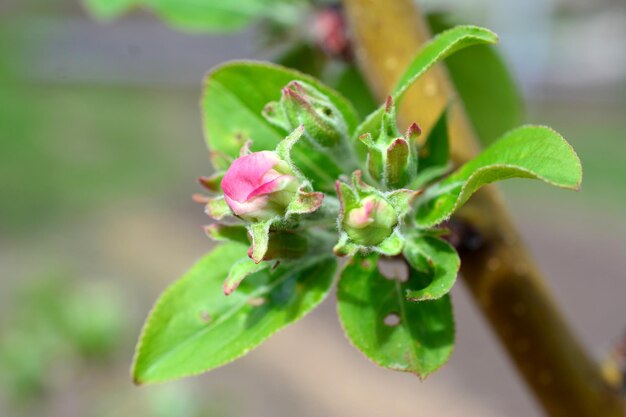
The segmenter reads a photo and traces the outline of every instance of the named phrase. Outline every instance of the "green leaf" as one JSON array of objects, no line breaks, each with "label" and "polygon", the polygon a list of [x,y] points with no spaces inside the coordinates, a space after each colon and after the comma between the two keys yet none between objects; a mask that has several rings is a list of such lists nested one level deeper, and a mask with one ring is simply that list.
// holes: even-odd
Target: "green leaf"
[{"label": "green leaf", "polygon": [[550,128],[539,126],[525,126],[510,132],[488,148],[475,159],[467,163],[444,180],[428,189],[420,199],[416,214],[417,226],[422,227],[431,227],[447,219],[481,187],[493,182],[511,178],[522,178],[537,179],[558,187],[579,190],[582,179],[582,169],[580,161],[571,146],[556,132]]},{"label": "green leaf", "polygon": [[156,304],[145,325],[136,352],[132,373],[137,384],[159,382],[198,374],[226,364],[247,353],[283,327],[301,318],[319,304],[327,295],[331,287],[336,269],[336,261],[332,256],[303,260],[289,268],[286,263],[272,271],[266,269],[249,276],[232,295],[226,297],[222,291],[222,284],[234,262],[246,256],[247,247],[233,242],[219,246],[197,263],[191,270],[164,292]]},{"label": "green leaf", "polygon": [[447,242],[434,236],[407,236],[403,253],[408,263],[419,273],[424,274],[429,281],[426,287],[419,289],[413,288],[406,292],[407,299],[411,301],[418,301],[438,299],[446,295],[452,288],[456,280],[460,266],[460,259],[455,249]]},{"label": "green leaf", "polygon": [[332,85],[353,104],[361,119],[365,117],[377,108],[377,103],[361,72],[355,64],[347,64],[336,80]]},{"label": "green leaf", "polygon": [[278,23],[288,24],[296,21],[298,15],[297,2],[281,0],[159,0],[85,0],[85,3],[94,15],[101,18],[112,18],[120,15],[133,5],[139,6],[152,11],[169,24],[182,30],[196,32],[229,32],[242,29],[258,18],[267,18]]},{"label": "green leaf", "polygon": [[249,244],[248,232],[244,224],[231,225],[219,223],[213,223],[205,227],[203,227],[208,237],[215,241],[221,242],[226,241],[232,241],[244,244]]},{"label": "green leaf", "polygon": [[[398,106],[404,94],[413,83],[422,75],[435,64],[461,49],[474,45],[482,44],[495,43],[498,41],[497,35],[487,29],[474,26],[458,26],[440,34],[434,38],[421,49],[410,64],[398,83],[391,95]],[[358,128],[355,136],[357,137],[365,133],[371,133],[375,136],[380,124],[382,116],[384,113],[385,106],[383,105],[367,117],[367,118]]]},{"label": "green leaf", "polygon": [[338,287],[338,312],[345,333],[354,346],[376,364],[394,370],[410,372],[424,378],[447,362],[453,350],[454,342],[454,325],[451,302],[448,295],[438,300],[415,303],[406,300],[405,293],[408,289],[422,287],[428,284],[423,275],[411,270],[408,282],[403,283],[394,279],[387,279],[378,271],[377,264],[378,257],[374,255],[359,256],[353,258],[343,271]]},{"label": "green leaf", "polygon": [[[298,42],[278,57],[272,60],[276,63],[289,68],[305,73],[317,78],[320,78],[327,60],[323,51],[306,42]],[[343,93],[338,87],[337,90]]]},{"label": "green leaf", "polygon": [[[313,86],[329,97],[332,102],[342,114],[346,121],[349,134],[353,133],[359,120],[350,103],[336,92],[313,78],[304,74],[276,65],[257,62],[230,62],[215,69],[207,76],[202,103],[204,119],[205,134],[209,147],[217,156],[224,155],[233,158],[237,157],[241,147],[248,138],[253,140],[252,151],[273,150],[280,141],[289,133],[271,124],[262,117],[262,111],[265,105],[280,98],[282,88],[293,80],[303,81]],[[315,188],[321,191],[333,191],[335,180],[342,172],[329,156],[311,150],[310,144],[303,141],[296,144],[292,154],[295,163],[306,176],[311,179]]]},{"label": "green leaf", "polygon": [[113,19],[128,11],[133,6],[141,0],[84,0],[84,3],[88,10],[94,17],[105,20]]},{"label": "green leaf", "polygon": [[[459,52],[448,58],[445,62],[450,77],[472,123],[482,143],[486,145],[491,143],[499,137],[522,122],[524,112],[522,99],[515,82],[504,61],[495,48],[489,45],[479,45]],[[433,14],[428,16],[429,23],[434,33],[439,33],[453,27],[442,14]]]}]

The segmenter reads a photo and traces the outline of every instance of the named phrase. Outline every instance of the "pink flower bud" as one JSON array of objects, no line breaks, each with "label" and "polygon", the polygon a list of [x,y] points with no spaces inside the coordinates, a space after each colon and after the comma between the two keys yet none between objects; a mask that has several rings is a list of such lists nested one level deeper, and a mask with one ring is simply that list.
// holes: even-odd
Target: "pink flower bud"
[{"label": "pink flower bud", "polygon": [[367,197],[362,200],[360,206],[347,211],[343,226],[349,237],[355,242],[362,245],[369,246],[377,245],[390,236],[398,222],[398,215],[392,206],[382,198],[377,196],[372,195]]},{"label": "pink flower bud", "polygon": [[226,202],[235,215],[250,221],[261,221],[284,215],[287,207],[294,197],[299,185],[299,181],[293,174],[287,163],[280,159],[276,153],[269,151],[262,151],[253,153],[236,159],[229,168],[223,178],[221,184]]}]

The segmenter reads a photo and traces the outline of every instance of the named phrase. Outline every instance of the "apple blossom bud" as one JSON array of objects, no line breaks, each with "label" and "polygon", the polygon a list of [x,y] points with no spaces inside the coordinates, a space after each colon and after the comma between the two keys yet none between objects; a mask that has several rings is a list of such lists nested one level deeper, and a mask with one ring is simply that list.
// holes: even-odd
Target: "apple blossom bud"
[{"label": "apple blossom bud", "polygon": [[353,242],[365,246],[374,246],[379,244],[390,236],[398,223],[398,215],[392,205],[383,198],[377,195],[371,195],[361,200],[360,205],[346,212],[343,223],[343,228]]},{"label": "apple blossom bud", "polygon": [[341,113],[327,96],[314,87],[301,81],[292,81],[282,89],[282,96],[279,103],[269,103],[264,110],[264,116],[271,122],[284,128],[289,131],[293,130],[300,126],[304,126],[304,136],[311,142],[323,148],[330,148],[342,143],[343,137],[347,137],[347,125]]},{"label": "apple blossom bud", "polygon": [[372,179],[377,180],[386,190],[395,190],[406,186],[414,179],[417,174],[418,155],[417,148],[417,138],[421,133],[420,127],[414,122],[403,137],[397,128],[396,115],[396,108],[392,98],[388,96],[382,116],[380,128],[376,132],[375,136],[369,133],[361,136],[361,141],[367,148],[367,164],[368,172]]},{"label": "apple blossom bud", "polygon": [[249,154],[235,160],[228,169],[223,178],[221,184],[224,194],[224,199],[234,214],[246,220],[254,222],[268,220],[285,214],[288,206],[297,194],[300,183],[287,163],[279,158],[275,152],[263,151]]}]

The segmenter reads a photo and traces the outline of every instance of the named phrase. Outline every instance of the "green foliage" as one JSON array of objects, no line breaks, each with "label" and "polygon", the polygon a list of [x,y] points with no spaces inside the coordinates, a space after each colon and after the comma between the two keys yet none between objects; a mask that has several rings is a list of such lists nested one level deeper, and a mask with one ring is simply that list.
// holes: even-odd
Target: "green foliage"
[{"label": "green foliage", "polygon": [[134,0],[84,0],[87,7],[94,16],[104,19],[109,19],[117,17],[132,7],[141,7],[150,10],[172,26],[185,31],[216,32],[229,32],[239,30],[260,18],[267,18],[280,23],[287,24],[295,21],[298,15],[296,7],[299,1],[277,0]]},{"label": "green foliage", "polygon": [[361,119],[377,109],[377,103],[364,79],[362,74],[355,64],[347,64],[335,81],[332,85],[353,104]]},{"label": "green foliage", "polygon": [[[312,77],[280,66],[254,62],[232,62],[217,68],[207,76],[202,104],[206,136],[215,167],[225,171],[241,152],[275,150],[303,185],[283,216],[268,220],[240,215],[241,224],[215,224],[206,228],[208,235],[225,243],[206,256],[161,296],[143,329],[132,372],[137,383],[157,382],[199,373],[221,366],[245,354],[277,331],[315,308],[329,292],[338,263],[329,252],[333,242],[335,255],[351,257],[341,275],[338,290],[339,316],[349,340],[370,359],[385,368],[410,372],[424,378],[444,364],[454,348],[454,324],[449,293],[457,278],[461,260],[454,247],[440,237],[448,231],[434,228],[447,219],[483,185],[510,178],[533,178],[561,187],[577,189],[581,181],[580,160],[562,137],[546,127],[527,126],[511,131],[476,158],[446,177],[451,170],[447,115],[444,111],[423,145],[418,145],[419,127],[414,123],[403,137],[397,127],[395,105],[411,85],[433,65],[468,46],[495,43],[498,37],[486,29],[463,25],[442,33],[418,52],[385,105],[373,111],[361,125],[353,106],[341,95]],[[205,211],[217,221],[235,217],[214,178],[202,182],[211,193]],[[408,280],[388,278],[379,270],[380,256],[392,257],[408,269]],[[337,85],[358,103],[361,114],[372,108],[367,95],[355,92],[353,81],[343,85],[350,76],[350,67]],[[499,124],[486,127],[477,115],[474,120],[487,137],[511,123],[513,111]],[[469,87],[464,91],[466,104],[474,103],[483,112],[496,113],[493,107],[484,107]],[[303,49],[284,60],[298,66],[298,55],[314,58],[312,50]],[[462,63],[453,68],[470,77],[463,84],[479,76]],[[300,64],[321,73],[323,66],[313,58]],[[363,156],[354,172],[355,155]],[[352,186],[345,184],[352,173]],[[246,252],[247,240],[253,244]]]},{"label": "green foliage", "polygon": [[[405,72],[401,77],[391,95],[396,103],[399,104],[402,97],[413,83],[431,67],[456,52],[470,46],[482,44],[496,43],[498,39],[496,34],[486,29],[473,26],[459,26],[442,33],[433,39],[423,47],[409,65]],[[358,127],[356,137],[368,132],[374,134],[380,126],[380,122],[385,110],[384,105],[368,116],[366,120]]]},{"label": "green foliage", "polygon": [[[227,168],[231,159],[236,157],[246,140],[253,139],[252,151],[273,149],[289,132],[269,123],[261,114],[267,104],[280,98],[281,89],[294,80],[303,81],[326,94],[345,119],[350,134],[354,131],[358,122],[358,118],[351,104],[339,94],[310,76],[277,65],[255,62],[232,62],[217,68],[207,76],[202,103],[205,131],[208,145],[212,151],[214,165],[219,168]],[[294,147],[293,156],[296,163],[306,176],[310,178],[317,189],[326,191],[334,189],[334,180],[341,174],[341,170],[329,155],[318,152],[311,152],[307,143],[299,143]]]},{"label": "green foliage", "polygon": [[481,187],[490,183],[511,178],[521,178],[538,179],[555,186],[571,189],[579,189],[582,179],[582,167],[576,154],[568,143],[556,132],[546,127],[536,126],[525,126],[512,131],[496,142],[475,159],[469,162],[442,181],[429,188],[419,202],[416,214],[417,225],[426,228],[436,225],[447,219]]},{"label": "green foliage", "polygon": [[354,346],[375,363],[386,368],[413,373],[423,378],[445,364],[453,350],[454,340],[454,324],[450,299],[446,296],[438,300],[416,303],[408,301],[405,297],[405,292],[428,285],[428,277],[411,269],[408,282],[401,282],[397,279],[388,279],[379,272],[377,265],[378,256],[372,255],[366,256],[356,255],[343,270],[338,286],[338,312],[344,331]]},{"label": "green foliage", "polygon": [[228,296],[223,295],[222,285],[233,263],[247,256],[245,246],[235,243],[227,243],[216,248],[197,263],[191,270],[164,292],[148,318],[138,346],[133,366],[133,377],[138,384],[162,381],[200,373],[223,365],[249,352],[278,330],[301,318],[320,303],[327,295],[331,286],[337,263],[332,256],[321,256],[291,265],[282,265],[272,271],[264,270],[248,276],[235,292]]},{"label": "green foliage", "polygon": [[[446,60],[445,64],[456,91],[461,100],[478,136],[483,144],[489,144],[506,132],[521,123],[523,116],[523,103],[514,80],[509,72],[505,63],[494,47],[490,45],[477,45],[458,52]],[[427,17],[432,30],[436,35],[453,27],[446,19],[444,15],[438,14],[432,14]]]},{"label": "green foliage", "polygon": [[406,293],[407,299],[414,301],[418,301],[438,299],[447,294],[455,283],[460,266],[460,259],[455,249],[447,242],[435,236],[423,235],[416,233],[412,233],[407,236],[403,254],[410,266],[418,273],[426,277],[428,285],[421,289],[413,288]]},{"label": "green foliage", "polygon": [[139,0],[83,0],[86,7],[94,16],[100,19],[107,20],[119,17],[121,15],[137,4]]}]

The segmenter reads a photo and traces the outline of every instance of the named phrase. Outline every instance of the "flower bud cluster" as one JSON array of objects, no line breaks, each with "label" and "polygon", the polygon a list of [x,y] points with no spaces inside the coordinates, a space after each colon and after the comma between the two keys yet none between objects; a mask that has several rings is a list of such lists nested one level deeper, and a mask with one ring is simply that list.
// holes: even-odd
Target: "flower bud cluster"
[{"label": "flower bud cluster", "polygon": [[338,228],[340,232],[340,239],[334,250],[337,255],[341,256],[352,255],[359,251],[374,251],[385,255],[392,256],[399,254],[403,247],[403,241],[400,230],[403,219],[410,209],[411,202],[420,193],[411,190],[401,189],[388,192],[383,192],[364,183],[360,171],[356,171],[353,176],[353,182],[352,186],[338,180],[336,185],[341,207],[338,219]]},{"label": "flower bud cluster", "polygon": [[[341,181],[336,182],[336,198],[314,190],[312,184],[295,165],[291,156],[293,146],[303,137],[306,141],[296,151],[324,152],[338,161],[346,155],[353,155],[345,121],[329,97],[312,86],[300,81],[292,81],[283,89],[280,101],[268,104],[262,113],[269,121],[291,132],[274,150],[250,151],[250,141],[242,148],[240,156],[229,165],[228,169],[212,177],[200,179],[201,184],[214,194],[206,200],[206,213],[219,222],[206,228],[207,234],[214,239],[250,243],[249,258],[234,265],[224,285],[224,293],[231,294],[246,276],[260,271],[269,265],[261,261],[298,259],[316,250],[320,244],[327,248],[335,241],[334,253],[339,256],[350,256],[360,252],[376,252],[390,257],[402,253],[404,242],[401,229],[413,199],[420,193],[403,188],[415,178],[417,171],[417,136],[421,133],[415,123],[403,137],[398,133],[394,103],[389,99],[376,138],[368,133],[360,139],[368,147],[367,168],[370,179],[382,187],[376,188],[363,182],[361,171],[350,168],[355,159],[341,166],[346,174],[353,171],[351,185]],[[327,238],[334,228],[339,234],[338,242]],[[228,217],[242,220],[233,224],[221,220]],[[316,224],[322,230],[312,231],[306,228]]]},{"label": "flower bud cluster", "polygon": [[418,164],[417,139],[421,133],[419,126],[413,122],[403,137],[397,129],[396,116],[396,109],[391,96],[386,101],[385,111],[383,115],[380,129],[376,137],[369,133],[362,135],[359,139],[364,143],[368,150],[367,157],[367,168],[370,176],[388,190],[398,189],[406,186],[416,177]]}]

